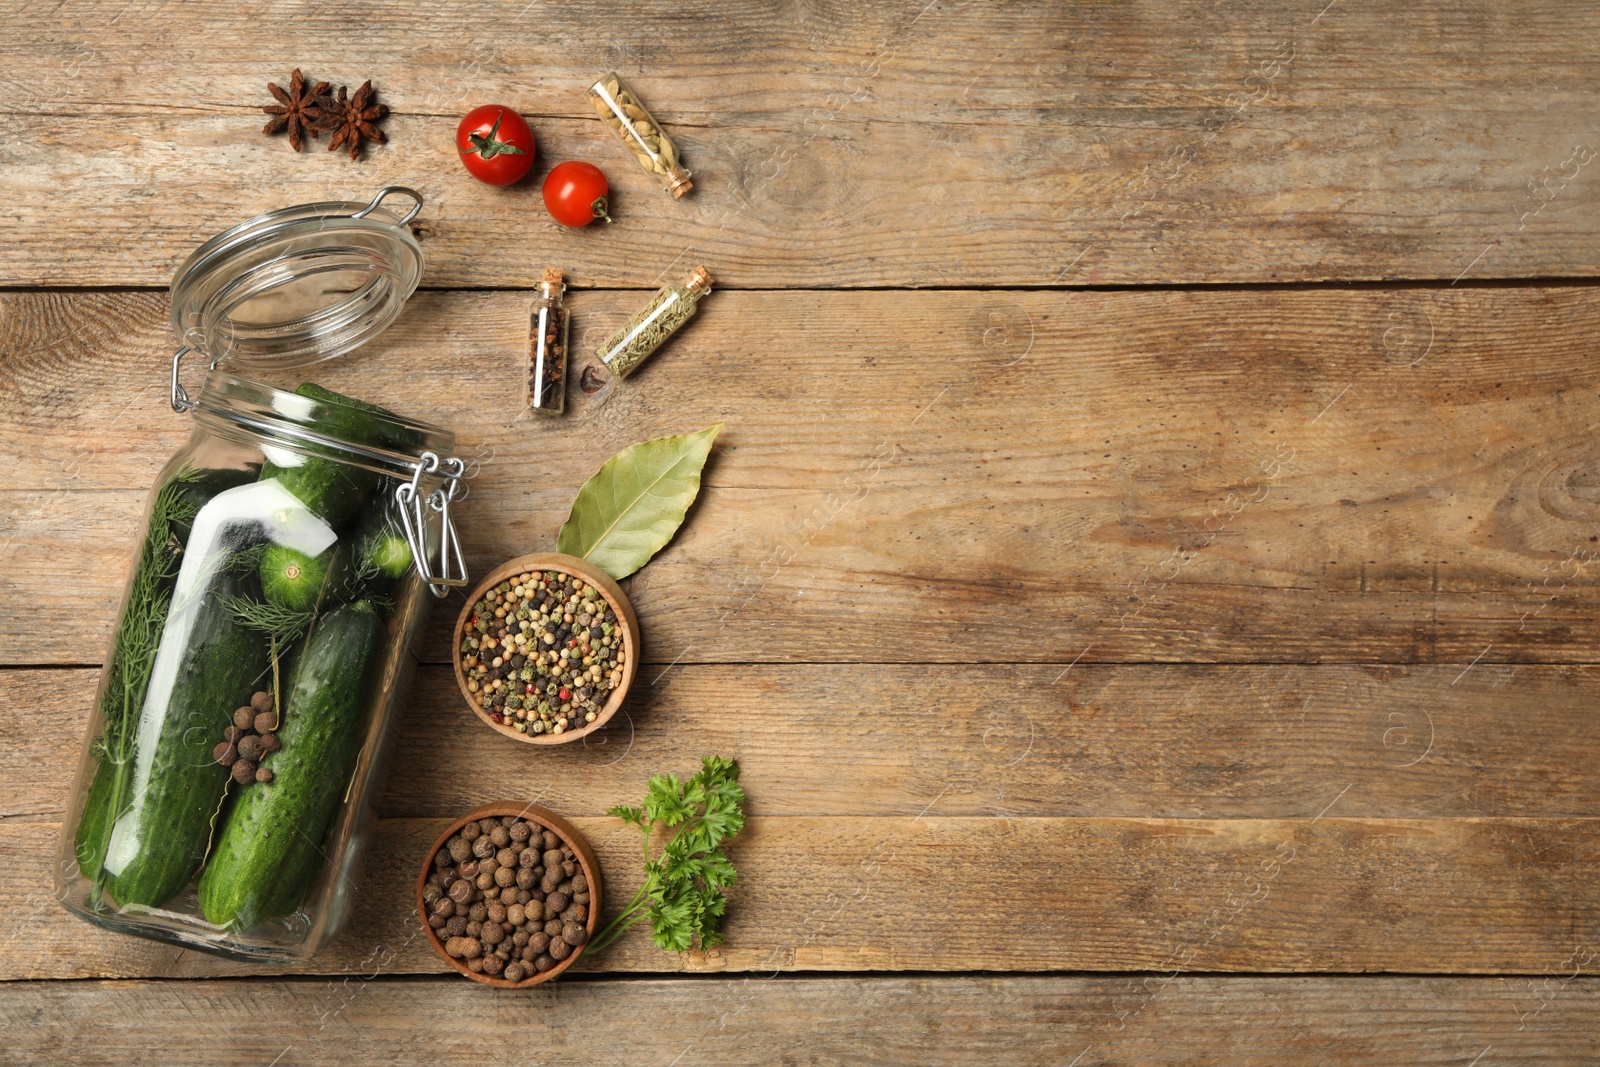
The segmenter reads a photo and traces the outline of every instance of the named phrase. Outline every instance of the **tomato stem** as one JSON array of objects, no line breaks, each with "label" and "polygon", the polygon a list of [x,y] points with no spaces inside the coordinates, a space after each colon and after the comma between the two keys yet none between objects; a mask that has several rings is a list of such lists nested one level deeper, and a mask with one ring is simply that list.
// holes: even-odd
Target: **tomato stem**
[{"label": "tomato stem", "polygon": [[473,147],[471,151],[462,151],[466,155],[477,154],[487,161],[500,154],[527,155],[526,151],[512,144],[501,141],[497,138],[498,129],[504,115],[503,109],[497,116],[489,132],[485,134],[474,133],[469,136],[469,140]]},{"label": "tomato stem", "polygon": [[614,221],[608,213],[608,199],[605,195],[595,199],[591,205],[591,209],[595,218],[604,219],[608,224]]}]

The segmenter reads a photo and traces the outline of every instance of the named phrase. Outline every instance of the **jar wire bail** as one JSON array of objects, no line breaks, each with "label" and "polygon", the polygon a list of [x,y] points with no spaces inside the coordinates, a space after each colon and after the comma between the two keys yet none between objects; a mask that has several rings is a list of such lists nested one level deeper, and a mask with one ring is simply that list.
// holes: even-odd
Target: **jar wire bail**
[{"label": "jar wire bail", "polygon": [[[450,515],[450,503],[456,496],[466,466],[460,458],[453,457],[442,462],[437,454],[430,451],[422,454],[415,465],[412,481],[396,486],[395,495],[405,536],[419,574],[434,597],[442,599],[448,596],[451,589],[467,585],[469,579],[459,540]],[[434,570],[429,560],[426,542],[426,518],[423,503],[440,515],[440,533],[438,569]],[[439,473],[443,467],[444,484],[424,497],[420,485],[423,475]]]},{"label": "jar wire bail", "polygon": [[[173,358],[171,368],[171,389],[170,402],[174,411],[180,414],[192,412],[198,403],[190,398],[180,379],[180,364],[183,356],[194,350],[191,346],[183,346],[177,350]],[[213,358],[209,365],[210,369],[215,370],[219,362]]]},{"label": "jar wire bail", "polygon": [[399,186],[389,186],[381,189],[367,207],[352,214],[353,218],[364,218],[379,207],[384,199],[393,194],[400,194],[410,197],[414,202],[413,207],[397,220],[397,225],[404,225],[410,222],[420,211],[423,205],[423,198],[419,193],[409,187]]}]

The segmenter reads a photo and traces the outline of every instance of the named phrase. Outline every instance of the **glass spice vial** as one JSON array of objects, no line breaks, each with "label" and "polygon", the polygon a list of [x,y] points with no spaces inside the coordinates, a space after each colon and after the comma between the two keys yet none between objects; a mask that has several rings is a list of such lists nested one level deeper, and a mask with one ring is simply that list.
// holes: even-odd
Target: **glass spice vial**
[{"label": "glass spice vial", "polygon": [[675,144],[616,72],[610,72],[594,83],[586,93],[602,120],[607,124],[635,157],[645,171],[658,176],[675,198],[680,198],[692,189],[691,173],[683,167]]},{"label": "glass spice vial", "polygon": [[568,357],[569,313],[563,304],[564,284],[560,268],[546,268],[530,313],[530,337],[527,394],[527,407],[541,413],[557,415],[564,413]]},{"label": "glass spice vial", "polygon": [[596,350],[597,359],[617,378],[625,378],[695,314],[697,301],[711,290],[712,279],[705,266],[696,266],[681,286],[664,286],[648,304]]}]

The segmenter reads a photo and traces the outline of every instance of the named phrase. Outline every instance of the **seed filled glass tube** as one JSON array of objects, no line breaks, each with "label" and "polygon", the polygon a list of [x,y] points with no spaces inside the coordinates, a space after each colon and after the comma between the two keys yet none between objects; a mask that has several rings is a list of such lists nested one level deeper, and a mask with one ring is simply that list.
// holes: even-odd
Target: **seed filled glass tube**
[{"label": "seed filled glass tube", "polygon": [[545,270],[530,312],[530,335],[527,398],[527,404],[534,411],[554,415],[564,412],[569,326],[569,314],[563,305],[564,284],[560,268],[550,268]]},{"label": "seed filled glass tube", "polygon": [[596,350],[597,359],[617,378],[625,378],[694,315],[698,300],[711,290],[712,278],[704,266],[696,266],[682,286],[664,286],[643,309]]},{"label": "seed filled glass tube", "polygon": [[681,165],[676,145],[614,71],[592,84],[587,94],[602,120],[612,129],[637,160],[644,170],[659,177],[675,198],[680,198],[692,188],[690,172]]}]

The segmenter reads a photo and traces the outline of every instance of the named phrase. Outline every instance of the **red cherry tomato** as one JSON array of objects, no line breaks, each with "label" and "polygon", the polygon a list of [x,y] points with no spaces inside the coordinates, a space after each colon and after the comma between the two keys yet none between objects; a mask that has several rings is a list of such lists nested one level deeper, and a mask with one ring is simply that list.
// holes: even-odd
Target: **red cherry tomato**
[{"label": "red cherry tomato", "polygon": [[543,195],[549,214],[559,222],[570,227],[582,227],[599,218],[612,222],[608,212],[608,182],[602,171],[590,163],[579,161],[568,161],[555,166],[546,178],[543,188]]},{"label": "red cherry tomato", "polygon": [[521,179],[533,165],[536,150],[533,134],[524,119],[512,109],[499,105],[490,104],[474,108],[461,121],[456,132],[456,145],[463,163],[470,173],[484,183],[499,186],[509,185]]}]

